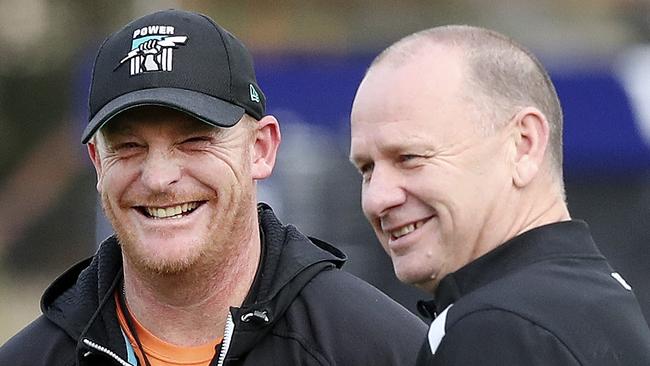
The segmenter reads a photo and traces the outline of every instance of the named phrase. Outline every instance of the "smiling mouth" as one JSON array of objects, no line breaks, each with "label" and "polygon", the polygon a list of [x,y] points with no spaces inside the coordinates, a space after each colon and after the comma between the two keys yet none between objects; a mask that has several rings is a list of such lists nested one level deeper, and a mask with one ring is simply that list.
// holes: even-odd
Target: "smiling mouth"
[{"label": "smiling mouth", "polygon": [[176,205],[164,207],[142,206],[137,207],[138,211],[145,216],[149,218],[156,219],[174,219],[183,217],[188,215],[206,202],[204,201],[194,201]]},{"label": "smiling mouth", "polygon": [[428,217],[427,219],[422,220],[412,223],[403,226],[396,229],[390,231],[389,233],[392,239],[394,240],[409,234],[419,228],[427,221],[428,221]]}]

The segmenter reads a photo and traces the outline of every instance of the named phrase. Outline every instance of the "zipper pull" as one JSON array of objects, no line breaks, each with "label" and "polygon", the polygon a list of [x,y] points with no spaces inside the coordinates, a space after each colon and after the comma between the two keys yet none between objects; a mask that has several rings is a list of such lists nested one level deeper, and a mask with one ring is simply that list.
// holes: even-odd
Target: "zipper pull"
[{"label": "zipper pull", "polygon": [[250,322],[261,323],[268,323],[270,320],[268,316],[268,314],[266,310],[255,310],[251,312],[249,312],[241,316],[241,321],[246,323]]}]

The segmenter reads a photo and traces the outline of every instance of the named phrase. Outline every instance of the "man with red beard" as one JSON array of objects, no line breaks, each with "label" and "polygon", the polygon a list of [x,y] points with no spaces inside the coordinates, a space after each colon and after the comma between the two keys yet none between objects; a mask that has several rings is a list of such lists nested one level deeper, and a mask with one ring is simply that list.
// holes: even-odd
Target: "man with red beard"
[{"label": "man with red beard", "polygon": [[102,205],[117,234],[103,242],[95,256],[71,268],[46,291],[42,301],[44,314],[0,349],[0,365],[412,365],[427,328],[423,322],[373,287],[339,269],[345,260],[344,254],[327,243],[304,236],[295,227],[282,225],[268,205],[256,203],[256,182],[271,175],[280,141],[279,123],[273,116],[265,115],[265,98],[256,80],[250,55],[242,43],[206,16],[171,9],[141,17],[108,38],[101,47],[95,61],[89,100],[90,121],[82,137],[96,170]]}]

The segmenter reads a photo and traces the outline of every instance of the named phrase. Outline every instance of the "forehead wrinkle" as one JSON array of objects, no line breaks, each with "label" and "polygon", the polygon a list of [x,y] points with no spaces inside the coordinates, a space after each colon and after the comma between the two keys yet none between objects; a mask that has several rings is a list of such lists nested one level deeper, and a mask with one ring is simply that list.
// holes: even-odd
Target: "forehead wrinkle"
[{"label": "forehead wrinkle", "polygon": [[398,146],[410,146],[427,144],[431,141],[431,136],[423,131],[425,121],[419,121],[408,118],[401,119],[383,123],[375,127],[377,134],[377,141],[382,143],[383,146],[390,148],[394,148]]}]

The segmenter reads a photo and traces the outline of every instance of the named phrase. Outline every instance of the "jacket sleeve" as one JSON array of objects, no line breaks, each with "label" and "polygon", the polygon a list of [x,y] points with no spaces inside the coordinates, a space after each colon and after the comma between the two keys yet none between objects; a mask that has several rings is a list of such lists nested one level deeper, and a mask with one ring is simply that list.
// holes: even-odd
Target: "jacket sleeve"
[{"label": "jacket sleeve", "polygon": [[303,295],[312,300],[304,304],[307,315],[316,331],[314,335],[315,341],[329,364],[336,365],[411,366],[415,364],[419,348],[426,336],[427,326],[423,321],[383,293],[367,283],[341,270],[324,271],[305,288]]},{"label": "jacket sleeve", "polygon": [[435,354],[428,357],[423,356],[424,346],[421,351],[418,365],[443,365],[447,366],[476,365],[492,366],[503,365],[515,366],[519,365],[534,366],[550,365],[559,366],[577,366],[581,364],[576,357],[566,345],[552,333],[536,324],[514,313],[502,310],[493,309],[473,312],[449,324],[445,334]]}]

